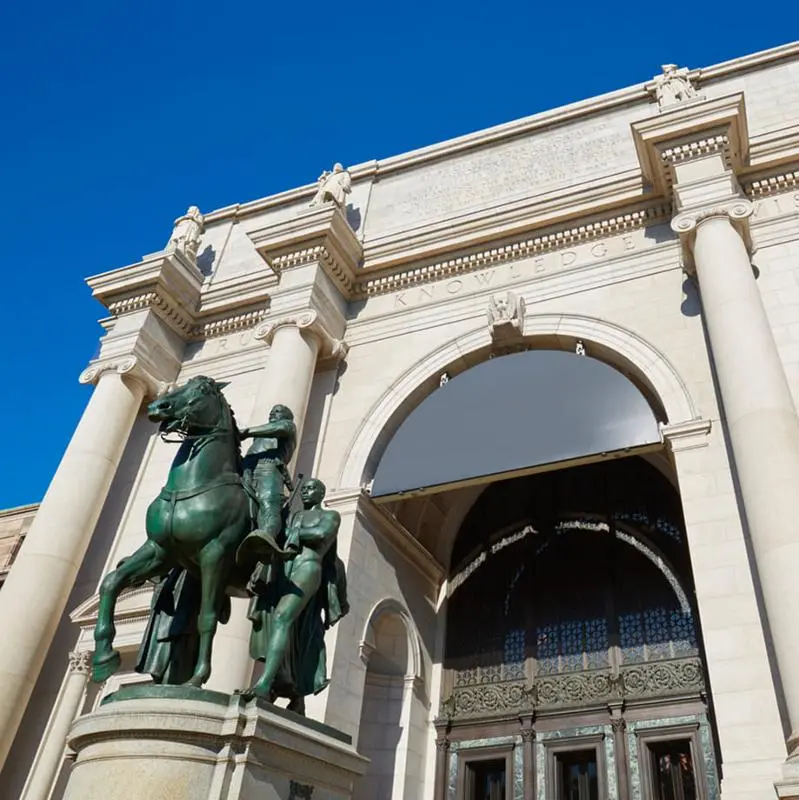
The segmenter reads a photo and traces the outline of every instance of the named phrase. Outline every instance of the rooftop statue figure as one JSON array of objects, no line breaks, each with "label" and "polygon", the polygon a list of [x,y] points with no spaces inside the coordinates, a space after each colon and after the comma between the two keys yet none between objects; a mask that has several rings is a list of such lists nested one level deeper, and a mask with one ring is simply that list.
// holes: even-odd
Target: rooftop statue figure
[{"label": "rooftop statue figure", "polygon": [[662,74],[655,77],[654,82],[654,91],[660,109],[672,106],[688,100],[699,99],[700,96],[689,77],[687,68],[679,68],[674,63],[661,66]]},{"label": "rooftop statue figure", "polygon": [[201,237],[204,230],[204,217],[197,206],[190,206],[184,215],[175,220],[174,228],[166,247],[167,250],[180,250],[194,263],[196,259]]},{"label": "rooftop statue figure", "polygon": [[351,177],[348,171],[344,169],[341,163],[335,163],[332,172],[325,171],[319,176],[318,181],[319,187],[309,206],[317,206],[329,202],[333,202],[344,211],[346,204],[346,196],[351,193]]}]

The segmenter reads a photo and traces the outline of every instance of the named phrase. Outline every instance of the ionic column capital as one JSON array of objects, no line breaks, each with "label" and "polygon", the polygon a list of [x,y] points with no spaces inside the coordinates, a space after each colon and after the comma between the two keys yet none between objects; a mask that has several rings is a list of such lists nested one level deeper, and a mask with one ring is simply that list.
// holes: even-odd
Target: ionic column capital
[{"label": "ionic column capital", "polygon": [[308,309],[273,320],[264,321],[255,328],[254,337],[271,346],[275,335],[279,329],[287,327],[295,327],[302,331],[306,331],[315,336],[320,346],[320,357],[327,359],[341,360],[346,356],[349,347],[346,342],[333,336],[326,327],[317,311],[313,309]]},{"label": "ionic column capital", "polygon": [[673,218],[671,224],[672,230],[682,236],[693,232],[703,222],[714,217],[727,217],[736,225],[747,219],[753,214],[754,206],[752,202],[745,198],[733,198],[726,201],[715,203],[711,206],[695,209],[690,209],[682,211]]},{"label": "ionic column capital", "polygon": [[155,397],[164,392],[169,386],[168,382],[160,380],[144,367],[140,359],[135,356],[130,355],[121,357],[102,359],[91,363],[79,376],[79,382],[83,384],[91,384],[96,385],[103,374],[113,371],[123,376],[127,376],[137,381],[144,387],[145,395],[149,397]]},{"label": "ionic column capital", "polygon": [[749,220],[753,213],[754,207],[753,203],[744,197],[734,197],[701,207],[686,209],[675,215],[671,222],[671,229],[679,235],[683,245],[684,267],[692,273],[694,269],[693,254],[693,248],[697,231],[703,223],[715,218],[724,218],[728,219],[742,239],[747,250],[751,254],[753,248],[749,226]]},{"label": "ionic column capital", "polygon": [[77,650],[69,653],[69,673],[74,674],[89,675],[91,664],[91,652],[87,650]]}]

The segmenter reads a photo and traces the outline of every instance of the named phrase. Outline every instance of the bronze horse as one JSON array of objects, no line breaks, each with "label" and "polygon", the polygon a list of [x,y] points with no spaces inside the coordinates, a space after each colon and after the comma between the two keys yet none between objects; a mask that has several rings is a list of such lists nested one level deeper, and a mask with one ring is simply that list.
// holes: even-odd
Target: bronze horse
[{"label": "bronze horse", "polygon": [[120,654],[112,648],[115,634],[114,614],[117,598],[124,589],[167,574],[174,567],[181,567],[200,577],[201,595],[197,626],[199,645],[197,661],[187,685],[200,686],[210,677],[212,644],[226,598],[228,584],[235,586],[234,592],[242,595],[247,576],[235,576],[235,555],[239,545],[252,528],[250,499],[241,478],[240,436],[232,410],[221,392],[225,385],[203,375],[191,379],[184,385],[154,400],[148,407],[149,418],[160,423],[161,436],[180,435],[182,442],[174,459],[165,486],[149,507],[146,516],[147,541],[101,581],[98,618],[94,635],[93,680],[102,682],[120,667]]}]

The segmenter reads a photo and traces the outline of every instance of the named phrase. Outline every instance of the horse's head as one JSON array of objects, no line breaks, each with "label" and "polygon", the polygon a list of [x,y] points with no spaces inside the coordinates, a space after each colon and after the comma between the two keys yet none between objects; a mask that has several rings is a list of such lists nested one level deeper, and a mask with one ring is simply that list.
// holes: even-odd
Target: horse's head
[{"label": "horse's head", "polygon": [[198,376],[191,379],[185,384],[155,399],[149,405],[147,411],[150,421],[161,422],[160,429],[162,433],[178,432],[190,436],[200,435],[210,432],[225,422],[223,412],[227,405],[221,390],[228,384],[218,382],[206,376]]}]

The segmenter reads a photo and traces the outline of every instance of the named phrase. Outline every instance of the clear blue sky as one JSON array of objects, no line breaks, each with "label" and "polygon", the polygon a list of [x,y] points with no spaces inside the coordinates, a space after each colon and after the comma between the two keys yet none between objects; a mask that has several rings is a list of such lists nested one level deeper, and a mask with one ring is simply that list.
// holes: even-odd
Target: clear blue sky
[{"label": "clear blue sky", "polygon": [[72,3],[8,3],[0,19],[4,33],[0,56],[0,175],[3,290],[0,296],[3,390],[0,447],[0,508],[40,500],[91,391],[76,379],[96,350],[103,308],[91,298],[82,278],[131,263],[164,245],[173,219],[193,203],[208,211],[310,182],[335,160],[348,164],[384,157],[646,80],[668,61],[696,68],[787,42],[798,29],[795,2],[773,0],[762,18],[750,3],[654,3],[414,2],[196,2],[79,0]]}]

